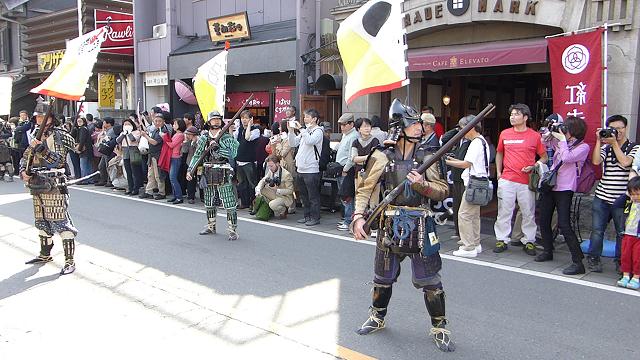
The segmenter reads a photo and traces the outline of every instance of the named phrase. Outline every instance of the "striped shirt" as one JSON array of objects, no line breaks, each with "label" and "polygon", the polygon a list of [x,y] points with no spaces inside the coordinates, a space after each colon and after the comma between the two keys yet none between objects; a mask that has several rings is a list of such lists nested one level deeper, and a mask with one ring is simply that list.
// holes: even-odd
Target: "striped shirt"
[{"label": "striped shirt", "polygon": [[[611,204],[621,195],[626,193],[629,176],[631,167],[621,167],[615,155],[614,151],[610,149],[610,146],[605,146],[601,148],[600,154],[603,161],[604,169],[602,177],[597,186],[595,194],[598,198],[610,204]],[[634,157],[640,148],[640,145],[631,146],[625,143],[622,147],[625,154],[629,156]]]}]

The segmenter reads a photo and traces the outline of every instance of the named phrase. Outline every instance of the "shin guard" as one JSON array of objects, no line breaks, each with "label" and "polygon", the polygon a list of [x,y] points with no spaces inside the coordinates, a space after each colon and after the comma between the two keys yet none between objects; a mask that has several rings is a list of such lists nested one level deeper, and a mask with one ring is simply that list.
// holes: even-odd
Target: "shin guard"
[{"label": "shin guard", "polygon": [[39,256],[29,261],[25,262],[25,264],[40,264],[52,261],[52,257],[51,257],[50,253],[53,247],[53,242],[51,237],[47,236],[39,235],[41,248]]},{"label": "shin guard", "polygon": [[356,330],[356,333],[360,335],[367,335],[382,329],[385,327],[385,323],[384,319],[387,313],[387,309],[392,293],[392,286],[381,286],[376,284],[373,289],[372,304],[369,310],[369,318],[362,324],[360,328]]},{"label": "shin guard", "polygon": [[74,252],[75,254],[75,243],[74,239],[63,239],[63,245],[65,256],[65,264],[63,268],[59,274],[63,275],[69,274],[75,271]]},{"label": "shin guard", "polygon": [[431,318],[432,327],[429,334],[432,336],[436,346],[442,351],[447,352],[451,352],[455,350],[455,345],[450,337],[450,331],[445,329],[447,322],[445,315],[445,292],[441,289],[424,289],[424,298],[425,304]]}]

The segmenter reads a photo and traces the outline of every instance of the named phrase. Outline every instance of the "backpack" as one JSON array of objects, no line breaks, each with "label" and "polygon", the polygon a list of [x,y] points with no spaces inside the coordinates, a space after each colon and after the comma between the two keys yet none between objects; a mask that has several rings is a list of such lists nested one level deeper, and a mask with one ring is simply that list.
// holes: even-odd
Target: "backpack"
[{"label": "backpack", "polygon": [[596,181],[596,174],[592,164],[587,159],[580,168],[577,162],[576,166],[577,184],[576,193],[589,194],[591,191]]},{"label": "backpack", "polygon": [[316,160],[319,160],[319,170],[322,172],[326,170],[328,165],[331,160],[331,155],[332,151],[330,145],[330,140],[323,135],[322,146],[320,153],[319,154],[315,144],[314,147],[315,156]]}]

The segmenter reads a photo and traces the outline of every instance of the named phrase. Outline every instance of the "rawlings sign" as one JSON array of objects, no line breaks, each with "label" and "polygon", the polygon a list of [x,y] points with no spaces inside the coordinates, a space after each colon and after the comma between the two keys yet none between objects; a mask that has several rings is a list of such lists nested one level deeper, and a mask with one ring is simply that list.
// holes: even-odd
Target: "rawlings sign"
[{"label": "rawlings sign", "polygon": [[109,20],[111,29],[108,34],[106,41],[102,44],[102,48],[101,52],[106,53],[120,54],[134,56],[134,24],[133,15],[125,13],[112,11],[100,10],[94,10],[95,26],[96,29],[105,26]]},{"label": "rawlings sign", "polygon": [[569,116],[576,116],[584,119],[588,126],[585,141],[593,146],[595,142],[595,130],[602,126],[602,77],[603,73],[602,56],[602,37],[603,29],[587,33],[548,39],[548,45],[551,69],[553,100],[553,110],[564,117]]}]

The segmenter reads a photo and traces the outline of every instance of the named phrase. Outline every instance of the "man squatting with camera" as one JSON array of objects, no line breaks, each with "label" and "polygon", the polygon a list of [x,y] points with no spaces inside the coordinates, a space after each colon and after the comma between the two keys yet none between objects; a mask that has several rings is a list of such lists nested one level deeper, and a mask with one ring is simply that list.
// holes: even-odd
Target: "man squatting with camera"
[{"label": "man squatting with camera", "polygon": [[266,160],[266,171],[265,175],[259,182],[255,189],[255,197],[258,198],[260,196],[267,200],[269,207],[279,219],[284,219],[287,217],[288,209],[293,204],[294,182],[292,175],[280,165],[280,158],[276,155],[270,155]]},{"label": "man squatting with camera", "polygon": [[68,212],[69,198],[66,182],[65,171],[67,152],[74,151],[75,141],[71,135],[59,127],[58,121],[53,114],[46,115],[48,111],[46,103],[39,103],[35,109],[34,114],[38,128],[46,128],[39,139],[33,139],[26,150],[20,163],[20,175],[27,185],[33,197],[35,227],[39,230],[40,246],[40,254],[25,264],[43,264],[53,260],[50,254],[53,247],[53,233],[58,233],[62,239],[65,257],[65,263],[60,273],[62,275],[73,273],[75,269],[74,255],[75,249],[75,244],[74,240],[78,232],[73,223]]}]

